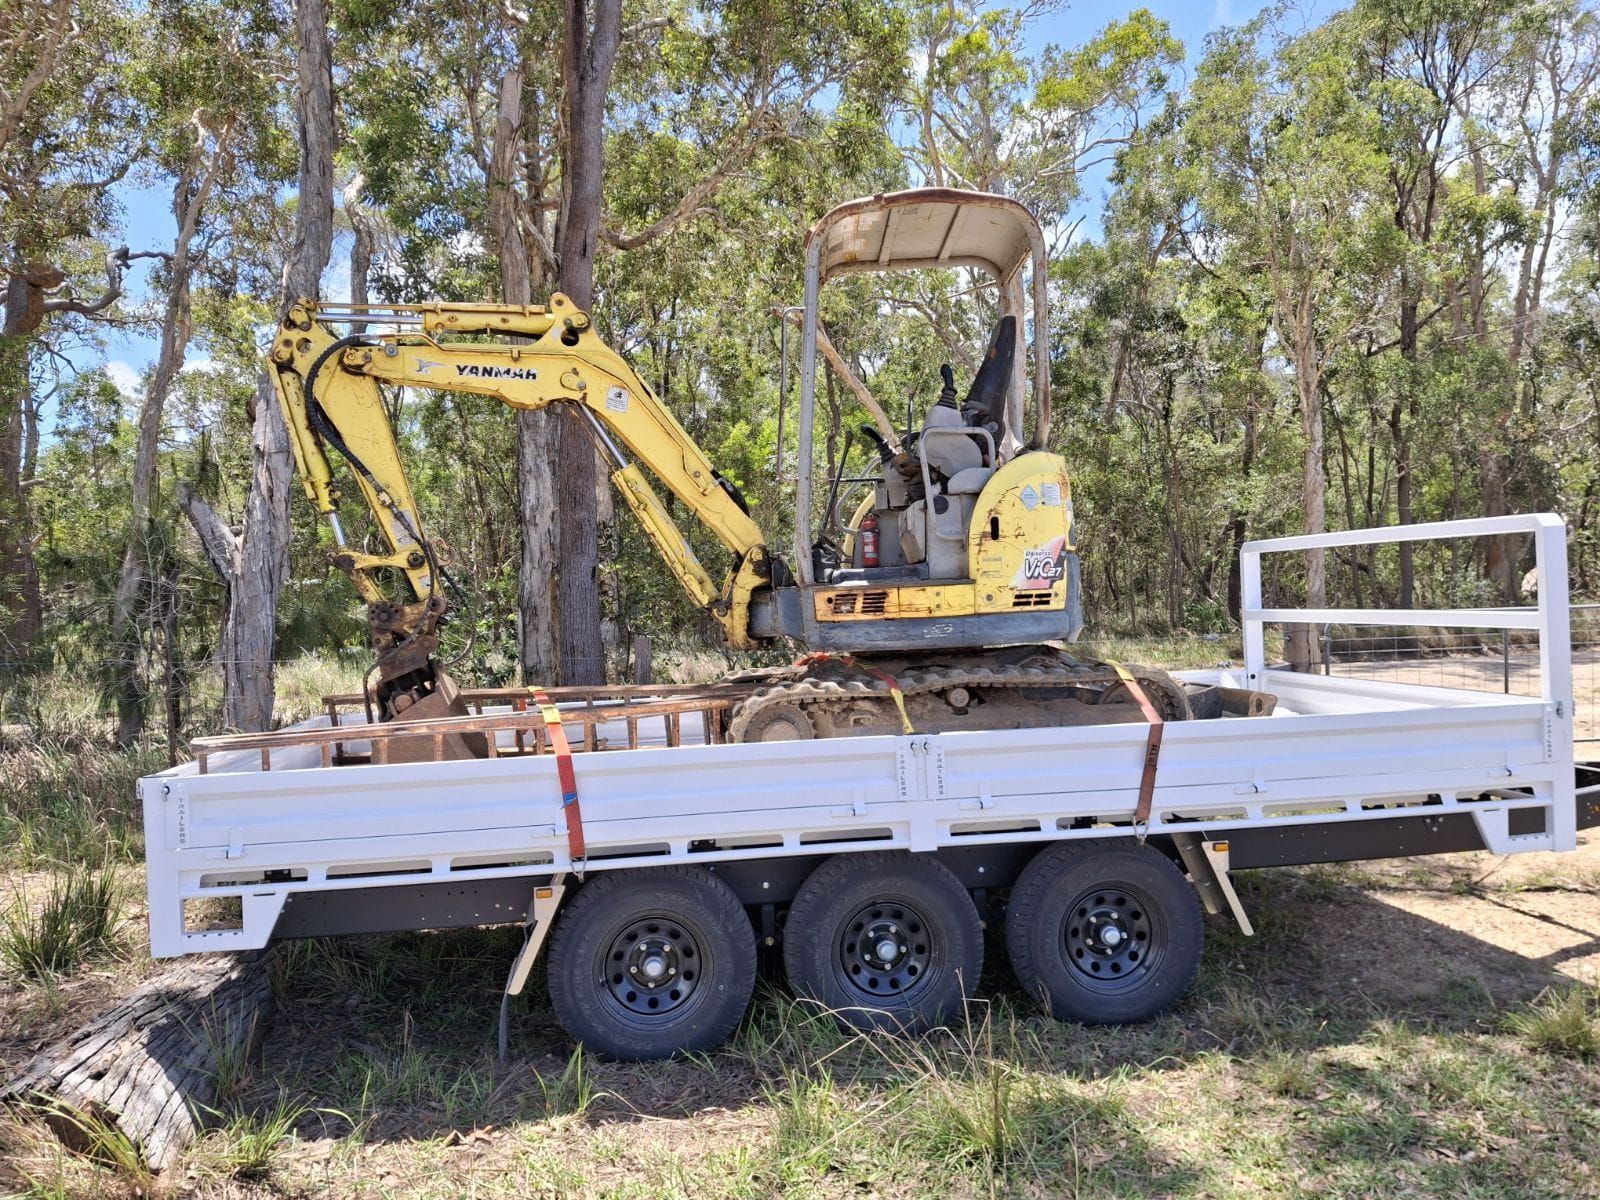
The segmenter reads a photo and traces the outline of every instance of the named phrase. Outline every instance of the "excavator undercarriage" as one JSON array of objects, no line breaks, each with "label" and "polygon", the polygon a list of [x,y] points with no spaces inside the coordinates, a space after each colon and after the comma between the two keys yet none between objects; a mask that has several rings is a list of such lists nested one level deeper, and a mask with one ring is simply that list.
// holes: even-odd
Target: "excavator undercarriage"
[{"label": "excavator undercarriage", "polygon": [[[1144,721],[1143,715],[1126,683],[1106,664],[1080,661],[1046,646],[939,659],[926,657],[910,660],[862,660],[829,657],[763,673],[729,677],[725,682],[749,681],[756,689],[732,711],[728,740],[742,742],[901,734],[909,729],[932,733]],[[1184,687],[1164,671],[1139,666],[1130,670],[1165,721],[1187,720],[1193,713]]]}]

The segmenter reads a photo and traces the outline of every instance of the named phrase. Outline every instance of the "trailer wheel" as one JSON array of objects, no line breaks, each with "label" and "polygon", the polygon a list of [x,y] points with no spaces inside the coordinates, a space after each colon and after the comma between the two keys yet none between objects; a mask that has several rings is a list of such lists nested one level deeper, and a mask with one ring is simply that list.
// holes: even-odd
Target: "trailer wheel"
[{"label": "trailer wheel", "polygon": [[1057,1018],[1094,1024],[1133,1022],[1150,1018],[1178,1000],[1191,987],[1198,970],[1204,935],[1201,908],[1193,888],[1170,859],[1153,847],[1069,842],[1048,847],[1031,860],[1013,887],[1006,915],[1006,941],[1010,959],[1021,985]]},{"label": "trailer wheel", "polygon": [[551,1001],[559,1021],[571,1036],[607,1059],[641,1061],[712,1049],[724,1041],[741,1019],[753,989],[756,965],[755,935],[742,905],[728,885],[700,868],[677,866],[603,874],[584,885],[563,913],[553,931],[548,963]]},{"label": "trailer wheel", "polygon": [[981,923],[969,894],[952,872],[932,858],[896,852],[837,855],[816,868],[801,887],[789,909],[784,938],[784,961],[792,988],[830,1008],[844,1024],[856,1029],[917,1032],[954,1020],[977,983],[982,967],[983,944]]}]

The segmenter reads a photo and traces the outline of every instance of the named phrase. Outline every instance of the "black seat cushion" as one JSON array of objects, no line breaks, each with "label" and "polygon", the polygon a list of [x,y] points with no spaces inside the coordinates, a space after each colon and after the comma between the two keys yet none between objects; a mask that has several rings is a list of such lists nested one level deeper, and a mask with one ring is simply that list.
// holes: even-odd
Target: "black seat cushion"
[{"label": "black seat cushion", "polygon": [[1007,401],[1015,363],[1017,344],[1017,318],[1008,314],[999,320],[992,331],[983,359],[962,406],[963,415],[970,426],[990,428],[998,450],[1006,434]]}]

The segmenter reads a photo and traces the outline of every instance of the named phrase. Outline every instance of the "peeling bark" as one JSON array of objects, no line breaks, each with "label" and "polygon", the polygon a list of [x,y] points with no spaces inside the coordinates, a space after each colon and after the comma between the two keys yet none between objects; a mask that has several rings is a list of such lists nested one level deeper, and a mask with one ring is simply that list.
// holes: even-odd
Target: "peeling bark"
[{"label": "peeling bark", "polygon": [[[564,0],[561,65],[564,91],[563,115],[567,135],[557,247],[561,288],[581,311],[592,310],[594,297],[594,264],[599,241],[602,211],[603,127],[606,96],[620,43],[621,0],[568,0]],[[562,412],[558,418],[558,508],[544,518],[558,523],[560,572],[557,581],[561,683],[569,685],[596,684],[604,681],[605,661],[600,615],[599,522],[596,500],[597,452],[586,424],[576,412]]]}]

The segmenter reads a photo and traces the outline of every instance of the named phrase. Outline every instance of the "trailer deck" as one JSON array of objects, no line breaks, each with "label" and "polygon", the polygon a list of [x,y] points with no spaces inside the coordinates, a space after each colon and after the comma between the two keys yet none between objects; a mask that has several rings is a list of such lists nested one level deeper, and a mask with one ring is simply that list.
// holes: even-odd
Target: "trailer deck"
[{"label": "trailer deck", "polygon": [[[1595,823],[1595,805],[1579,808],[1574,781],[1564,529],[1557,517],[1527,516],[1252,542],[1244,550],[1245,666],[1177,673],[1191,683],[1270,692],[1279,700],[1273,714],[1167,724],[1146,826],[1136,819],[1148,732],[1141,723],[740,744],[721,743],[728,690],[660,687],[590,694],[562,704],[572,734],[586,859],[573,861],[561,785],[537,707],[480,693],[475,715],[406,728],[355,723],[337,701],[326,716],[266,736],[199,745],[200,760],[142,780],[154,955],[262,948],[277,937],[525,921],[536,888],[613,871],[691,865],[716,873],[756,917],[757,936],[776,937],[779,913],[821,861],[842,854],[900,851],[937,858],[974,895],[1010,887],[1041,847],[1072,841],[1169,846],[1212,909],[1232,906],[1229,868],[1484,849],[1498,854],[1574,849],[1579,825]],[[1537,608],[1418,611],[1266,609],[1261,596],[1261,556],[1372,542],[1499,535],[1533,533],[1542,587]],[[1540,640],[1541,695],[1526,697],[1294,673],[1265,663],[1263,628],[1272,622],[1322,622],[1530,629]],[[394,738],[427,739],[468,726],[492,740],[495,758],[386,762]],[[233,901],[219,926],[216,899]]]}]

